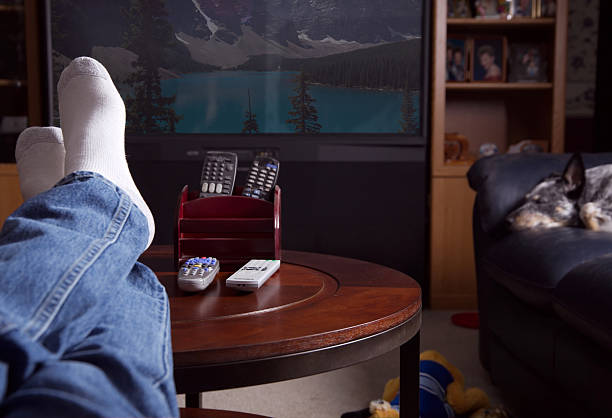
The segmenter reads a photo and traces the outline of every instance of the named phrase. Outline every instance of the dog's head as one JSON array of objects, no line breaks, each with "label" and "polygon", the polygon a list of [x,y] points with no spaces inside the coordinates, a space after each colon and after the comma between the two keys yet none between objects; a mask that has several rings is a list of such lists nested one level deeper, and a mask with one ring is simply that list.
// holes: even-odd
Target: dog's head
[{"label": "dog's head", "polygon": [[585,171],[582,159],[579,154],[574,154],[565,168],[563,174],[552,174],[536,185],[524,198],[519,207],[510,213],[506,219],[509,227],[514,230],[520,230],[536,228],[548,228],[575,225],[579,225],[579,212],[577,202],[584,189],[585,181]]}]

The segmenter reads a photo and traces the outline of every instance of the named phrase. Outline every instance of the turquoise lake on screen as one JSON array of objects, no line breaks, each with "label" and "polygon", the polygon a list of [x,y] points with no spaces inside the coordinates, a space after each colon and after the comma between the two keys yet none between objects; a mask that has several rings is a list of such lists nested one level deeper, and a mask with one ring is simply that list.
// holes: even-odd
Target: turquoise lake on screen
[{"label": "turquoise lake on screen", "polygon": [[[293,126],[286,123],[291,109],[290,97],[295,95],[295,72],[282,71],[268,72],[246,71],[221,71],[217,72],[187,74],[181,78],[162,80],[162,94],[166,96],[175,95],[176,99],[173,107],[176,113],[182,116],[176,127],[176,133],[240,133],[242,129],[248,107],[248,91],[251,97],[251,111],[255,114],[260,133],[287,133],[294,132]],[[309,85],[309,93],[315,100],[314,105],[318,113],[321,132],[336,133],[398,133],[400,129],[402,98],[402,91],[385,91]],[[414,110],[419,113],[419,103],[414,103]]]}]

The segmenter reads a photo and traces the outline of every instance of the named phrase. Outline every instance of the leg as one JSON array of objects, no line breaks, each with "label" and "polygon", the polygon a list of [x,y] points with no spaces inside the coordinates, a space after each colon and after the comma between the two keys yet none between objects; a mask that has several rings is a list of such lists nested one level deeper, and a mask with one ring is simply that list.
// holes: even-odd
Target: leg
[{"label": "leg", "polygon": [[419,418],[419,365],[420,343],[420,333],[418,332],[410,341],[403,344],[400,348],[400,414],[401,418]]},{"label": "leg", "polygon": [[[151,271],[135,261],[151,240],[153,232],[151,214],[132,181],[123,152],[123,136],[106,138],[104,143],[95,142],[100,138],[89,130],[81,137],[77,136],[78,123],[64,112],[61,123],[67,122],[66,161],[72,172],[56,187],[28,200],[7,220],[0,235],[0,399],[0,416],[63,415],[166,416],[177,415],[172,370],[168,304],[166,293]],[[63,74],[60,83],[60,109],[76,105],[78,98],[87,103],[110,108],[97,115],[99,109],[82,106],[73,111],[85,126],[107,124],[125,108],[117,104],[114,86],[93,60],[74,60]],[[111,162],[110,166],[99,166],[101,161]],[[27,157],[22,163],[35,154],[26,153]],[[99,87],[92,91],[90,83]]]},{"label": "leg", "polygon": [[[135,262],[146,243],[147,224],[144,216],[120,189],[95,174],[76,173],[56,187],[29,200],[8,219],[0,237],[0,324],[0,363],[9,366],[0,382],[7,382],[0,415],[48,415],[47,410],[74,411],[75,415],[104,414],[119,416],[155,415],[175,415],[175,397],[172,373],[167,296],[151,270]],[[32,407],[43,408],[34,413]]]}]

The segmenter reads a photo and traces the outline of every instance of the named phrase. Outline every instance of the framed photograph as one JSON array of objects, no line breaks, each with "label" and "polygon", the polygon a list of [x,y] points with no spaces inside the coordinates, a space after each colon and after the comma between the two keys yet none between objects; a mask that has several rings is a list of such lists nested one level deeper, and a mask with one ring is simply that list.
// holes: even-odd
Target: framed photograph
[{"label": "framed photograph", "polygon": [[476,0],[474,3],[475,17],[480,18],[504,18],[508,16],[510,12],[510,3],[505,0]]},{"label": "framed photograph", "polygon": [[513,17],[536,17],[537,3],[538,0],[512,0],[512,8],[511,13]]},{"label": "framed photograph", "polygon": [[506,37],[496,37],[482,38],[478,37],[473,39],[473,44],[471,54],[472,69],[471,80],[482,82],[504,82],[506,78],[505,64],[506,60]]},{"label": "framed photograph", "polygon": [[537,17],[556,17],[556,0],[537,0],[538,4]]},{"label": "framed photograph", "polygon": [[468,81],[468,74],[469,74],[467,66],[468,48],[468,38],[449,35],[447,39],[447,56],[446,77],[446,81],[451,82],[463,82]]},{"label": "framed photograph", "polygon": [[544,45],[530,44],[512,44],[510,48],[508,77],[510,82],[547,82],[547,64],[546,53]]},{"label": "framed photograph", "polygon": [[447,11],[448,9],[447,17],[452,18],[467,18],[472,17],[470,6],[468,0],[448,0],[448,6]]}]

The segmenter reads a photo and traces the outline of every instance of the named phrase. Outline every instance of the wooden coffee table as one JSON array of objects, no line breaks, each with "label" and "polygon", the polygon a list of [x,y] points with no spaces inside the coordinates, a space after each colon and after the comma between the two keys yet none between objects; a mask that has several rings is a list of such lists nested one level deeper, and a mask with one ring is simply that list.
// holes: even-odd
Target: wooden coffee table
[{"label": "wooden coffee table", "polygon": [[348,366],[371,359],[400,347],[401,417],[418,417],[419,335],[421,320],[421,290],[418,284],[407,275],[386,267],[354,259],[303,252],[283,251],[281,269],[260,289],[250,294],[224,287],[224,281],[231,273],[221,272],[206,291],[196,294],[183,292],[177,286],[170,247],[153,247],[140,259],[155,271],[170,296],[171,321],[175,380],[177,392],[187,394],[187,406],[199,406],[199,392],[240,387],[281,381],[315,374]]}]

